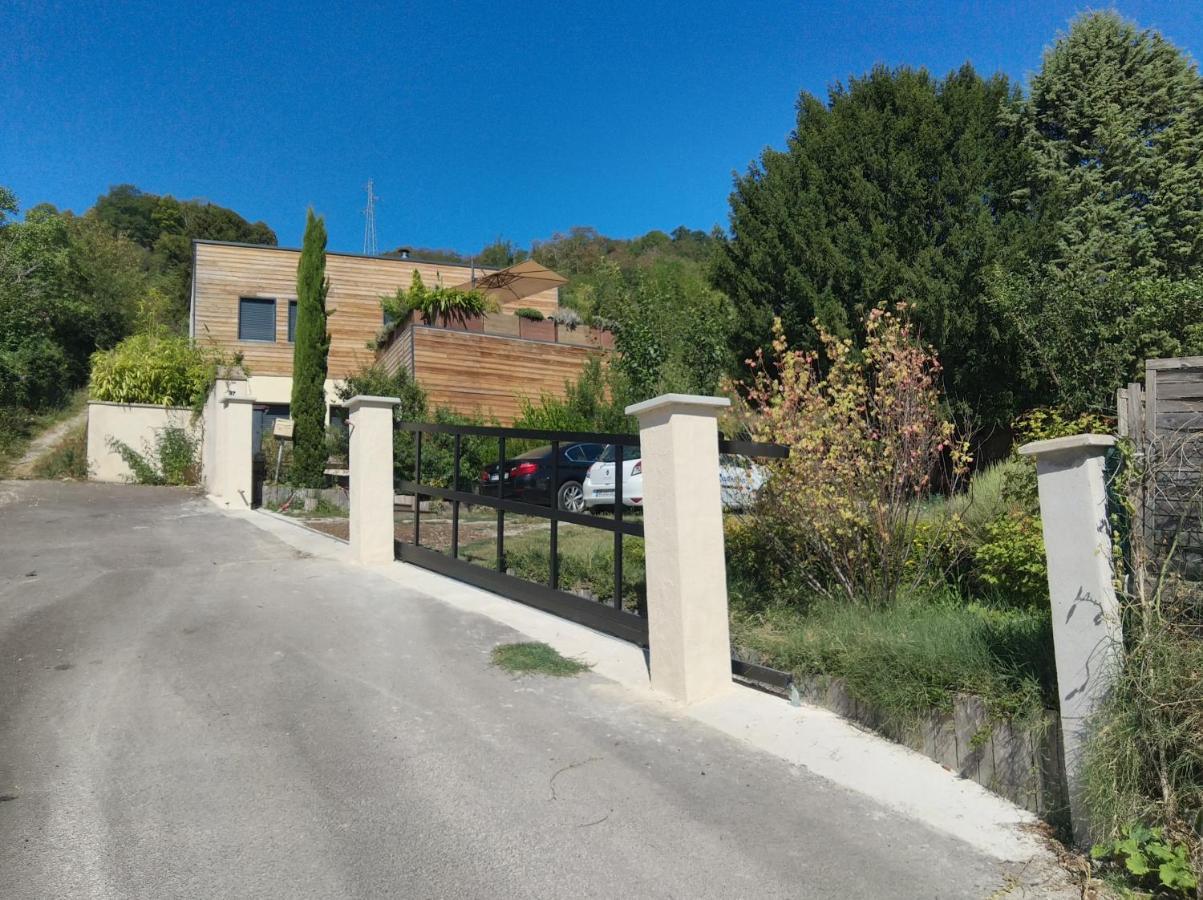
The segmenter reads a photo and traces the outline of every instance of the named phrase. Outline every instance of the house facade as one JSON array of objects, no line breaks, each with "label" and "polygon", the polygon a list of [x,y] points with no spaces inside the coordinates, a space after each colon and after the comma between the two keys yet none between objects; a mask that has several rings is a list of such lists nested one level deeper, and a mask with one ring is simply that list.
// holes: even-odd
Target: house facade
[{"label": "house facade", "polygon": [[[543,394],[563,395],[565,382],[575,380],[591,355],[605,352],[609,336],[586,329],[563,329],[551,322],[531,322],[514,314],[517,309],[535,309],[549,318],[560,310],[556,286],[519,297],[495,296],[499,311],[457,328],[431,326],[415,320],[397,324],[383,347],[376,346],[386,322],[380,299],[408,288],[416,271],[427,285],[461,286],[494,275],[504,280],[505,270],[445,264],[393,256],[367,256],[330,252],[326,255],[328,330],[331,340],[328,360],[327,403],[335,403],[337,383],[377,362],[393,372],[404,366],[427,391],[430,404],[509,423],[518,413],[522,397],[536,399]],[[196,342],[241,356],[248,371],[249,392],[260,407],[260,414],[273,418],[286,415],[292,388],[293,339],[296,317],[296,271],[301,251],[294,249],[194,240],[189,332]]]}]

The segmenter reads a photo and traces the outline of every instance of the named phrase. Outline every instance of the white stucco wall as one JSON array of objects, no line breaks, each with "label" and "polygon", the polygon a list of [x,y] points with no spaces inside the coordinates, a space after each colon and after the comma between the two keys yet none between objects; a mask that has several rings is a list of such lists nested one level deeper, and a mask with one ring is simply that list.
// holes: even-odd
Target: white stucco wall
[{"label": "white stucco wall", "polygon": [[132,473],[122,458],[110,445],[111,440],[121,441],[140,453],[146,454],[147,447],[153,447],[156,434],[168,426],[185,428],[198,435],[202,428],[201,420],[193,421],[192,411],[188,408],[166,407],[142,404],[126,404],[92,401],[88,407],[87,450],[89,477],[95,481],[122,482],[132,480]]}]

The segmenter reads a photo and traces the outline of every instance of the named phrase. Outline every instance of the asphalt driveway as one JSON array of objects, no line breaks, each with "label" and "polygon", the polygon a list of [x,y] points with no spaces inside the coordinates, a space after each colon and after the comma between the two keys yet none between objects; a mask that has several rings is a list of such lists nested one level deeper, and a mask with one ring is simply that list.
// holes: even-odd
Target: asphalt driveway
[{"label": "asphalt driveway", "polygon": [[162,488],[22,482],[0,487],[0,897],[56,897],[984,897],[1003,885],[999,866],[961,844],[698,723],[676,720],[591,673],[573,680],[515,679],[489,666],[492,646],[521,636],[491,620],[455,609],[367,571],[305,555],[188,492]]}]

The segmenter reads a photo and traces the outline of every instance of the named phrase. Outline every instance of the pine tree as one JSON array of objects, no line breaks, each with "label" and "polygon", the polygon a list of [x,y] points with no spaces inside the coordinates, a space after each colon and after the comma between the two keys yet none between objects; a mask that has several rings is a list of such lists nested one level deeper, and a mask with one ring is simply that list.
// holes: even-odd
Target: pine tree
[{"label": "pine tree", "polygon": [[1203,80],[1185,55],[1156,32],[1139,29],[1111,11],[1083,14],[1047,52],[1018,118],[1035,161],[1034,197],[1039,213],[1055,237],[1045,262],[1045,274],[1093,280],[1120,273],[1181,275],[1203,263]]},{"label": "pine tree", "polygon": [[294,335],[294,355],[291,412],[293,423],[293,454],[292,481],[298,486],[312,488],[323,486],[327,452],[325,436],[325,385],[330,340],[327,331],[326,299],[329,287],[325,274],[325,255],[327,236],[323,219],[315,216],[311,208],[308,212],[302,251],[297,270],[297,308]]}]

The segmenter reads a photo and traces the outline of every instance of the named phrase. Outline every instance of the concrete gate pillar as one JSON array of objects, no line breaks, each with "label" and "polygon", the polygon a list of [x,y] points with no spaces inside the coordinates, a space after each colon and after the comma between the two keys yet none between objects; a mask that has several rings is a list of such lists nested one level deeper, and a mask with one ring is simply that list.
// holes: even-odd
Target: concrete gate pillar
[{"label": "concrete gate pillar", "polygon": [[626,412],[639,418],[643,480],[643,499],[651,684],[654,689],[689,705],[732,689],[732,675],[719,471],[717,415],[730,401],[724,398],[675,394],[667,394],[627,407]]},{"label": "concrete gate pillar", "polygon": [[1120,611],[1113,580],[1112,550],[1104,472],[1105,453],[1115,444],[1115,437],[1089,434],[1032,442],[1018,451],[1036,461],[1042,527],[1046,553],[1065,764],[1075,842],[1084,847],[1090,844],[1089,819],[1083,796],[1082,752],[1088,735],[1089,719],[1104,699],[1121,662],[1122,638]]},{"label": "concrete gate pillar", "polygon": [[350,541],[352,556],[358,562],[371,565],[394,560],[394,469],[393,410],[401,402],[399,398],[357,395],[348,401],[350,437],[349,460],[350,467],[349,516]]}]

